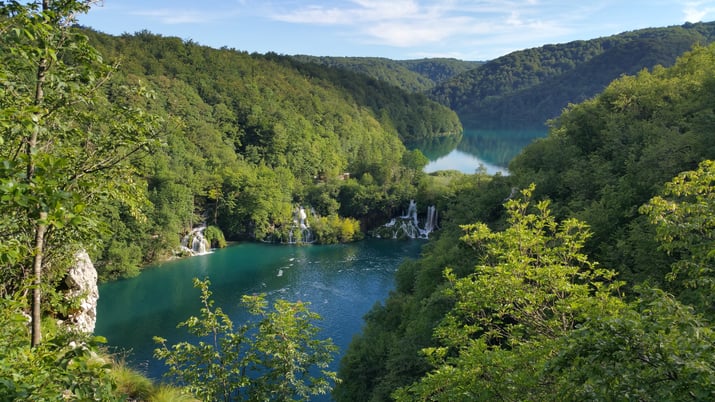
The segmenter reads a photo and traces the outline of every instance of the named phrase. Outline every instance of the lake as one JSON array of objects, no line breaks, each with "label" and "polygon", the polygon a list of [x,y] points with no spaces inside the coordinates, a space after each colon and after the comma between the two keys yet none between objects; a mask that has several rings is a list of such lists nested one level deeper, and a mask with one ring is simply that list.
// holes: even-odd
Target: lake
[{"label": "lake", "polygon": [[154,378],[160,378],[165,369],[162,363],[153,358],[153,335],[167,338],[169,345],[189,338],[185,328],[177,329],[176,324],[199,312],[199,291],[192,286],[192,279],[209,277],[214,300],[236,323],[245,321],[249,315],[240,305],[240,297],[245,294],[266,293],[269,301],[279,298],[291,301],[306,301],[311,303],[310,309],[322,316],[323,320],[317,323],[322,329],[320,338],[331,338],[340,349],[340,356],[336,357],[331,369],[337,370],[339,359],[345,351],[353,336],[361,331],[363,323],[362,318],[376,302],[384,301],[394,286],[394,274],[399,264],[406,258],[416,258],[424,241],[418,240],[404,241],[369,239],[354,244],[295,246],[249,243],[236,245],[204,255],[164,263],[147,269],[138,277],[101,285],[95,334],[107,337],[110,348],[116,351],[127,351],[127,362]]},{"label": "lake", "polygon": [[535,139],[545,137],[547,132],[545,128],[535,129],[465,129],[461,141],[457,144],[430,144],[418,148],[431,160],[423,171],[430,173],[440,170],[456,170],[466,173],[475,173],[482,165],[488,174],[508,174],[508,164],[523,148]]}]

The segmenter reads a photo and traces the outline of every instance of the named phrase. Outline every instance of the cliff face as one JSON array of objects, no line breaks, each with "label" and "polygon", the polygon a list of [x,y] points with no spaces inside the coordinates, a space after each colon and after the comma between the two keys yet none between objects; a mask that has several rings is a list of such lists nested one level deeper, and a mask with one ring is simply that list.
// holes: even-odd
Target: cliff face
[{"label": "cliff face", "polygon": [[97,272],[89,256],[86,251],[81,251],[75,255],[75,263],[68,273],[64,280],[64,284],[67,289],[66,297],[69,299],[79,298],[79,308],[74,310],[64,322],[75,331],[89,333],[93,332],[95,327],[97,303],[99,296],[97,282]]}]

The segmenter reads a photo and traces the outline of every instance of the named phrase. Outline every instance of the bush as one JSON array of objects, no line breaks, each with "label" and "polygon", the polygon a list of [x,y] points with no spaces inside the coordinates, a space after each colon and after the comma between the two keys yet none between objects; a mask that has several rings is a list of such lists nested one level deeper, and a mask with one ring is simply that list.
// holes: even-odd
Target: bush
[{"label": "bush", "polygon": [[211,248],[222,248],[226,247],[227,243],[225,239],[224,235],[220,228],[216,226],[208,226],[204,232],[204,237],[210,244]]},{"label": "bush", "polygon": [[58,333],[46,332],[42,343],[31,348],[24,303],[17,300],[0,298],[0,391],[0,400],[6,401],[23,400],[31,400],[35,401],[64,399],[73,400],[91,400],[114,401],[122,400],[117,394],[115,385],[108,373],[109,361],[97,355],[98,344],[102,342],[102,338],[59,331]]},{"label": "bush", "polygon": [[345,243],[359,240],[363,238],[363,234],[360,229],[360,222],[353,218],[343,218],[335,214],[325,217],[319,217],[313,219],[311,228],[314,232],[318,243],[323,244]]}]

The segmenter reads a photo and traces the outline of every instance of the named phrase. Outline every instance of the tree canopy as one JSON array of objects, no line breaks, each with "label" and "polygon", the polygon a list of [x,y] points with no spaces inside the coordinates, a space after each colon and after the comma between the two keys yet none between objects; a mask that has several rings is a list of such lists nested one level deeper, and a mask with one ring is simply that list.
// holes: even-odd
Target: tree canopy
[{"label": "tree canopy", "polygon": [[[584,400],[646,400],[711,399],[714,392],[712,349],[712,193],[713,125],[715,44],[687,52],[670,68],[660,67],[616,80],[592,99],[570,107],[551,125],[548,137],[531,143],[510,165],[511,176],[450,181],[451,190],[442,189],[445,203],[441,233],[424,248],[421,259],[403,264],[396,273],[396,291],[367,315],[364,333],[354,339],[341,363],[339,375],[343,380],[333,393],[337,400],[350,400],[355,395],[366,395],[367,400]],[[516,196],[514,189],[530,189],[531,198],[532,212]]]}]

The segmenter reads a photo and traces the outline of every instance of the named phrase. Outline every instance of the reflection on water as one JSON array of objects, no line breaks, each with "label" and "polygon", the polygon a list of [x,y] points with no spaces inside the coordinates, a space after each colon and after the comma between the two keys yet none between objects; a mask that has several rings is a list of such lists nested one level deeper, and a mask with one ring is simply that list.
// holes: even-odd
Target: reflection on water
[{"label": "reflection on water", "polygon": [[546,137],[546,129],[466,129],[461,141],[448,151],[445,144],[440,144],[441,148],[433,148],[431,143],[419,149],[430,159],[430,163],[425,167],[425,172],[429,173],[440,170],[458,170],[464,173],[475,173],[481,164],[489,174],[501,173],[507,174],[507,167],[510,161],[527,145],[535,139]]},{"label": "reflection on water", "polygon": [[417,145],[417,148],[431,161],[439,159],[447,155],[456,148],[463,138],[463,133],[457,136],[439,137],[427,142]]},{"label": "reflection on water", "polygon": [[492,175],[499,173],[504,175],[508,174],[507,168],[488,163],[472,154],[464,152],[456,148],[449,153],[435,160],[431,160],[429,164],[423,169],[427,173],[431,173],[444,170],[457,170],[461,172],[470,174],[474,173],[482,167],[486,169],[486,173]]}]

